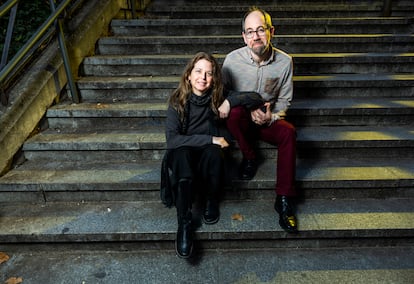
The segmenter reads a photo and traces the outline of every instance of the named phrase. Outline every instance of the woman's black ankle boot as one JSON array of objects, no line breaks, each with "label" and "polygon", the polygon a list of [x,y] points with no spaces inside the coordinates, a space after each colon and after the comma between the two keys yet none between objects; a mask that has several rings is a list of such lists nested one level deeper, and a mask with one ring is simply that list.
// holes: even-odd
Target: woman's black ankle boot
[{"label": "woman's black ankle boot", "polygon": [[192,232],[191,219],[191,212],[188,212],[188,216],[179,220],[178,228],[176,238],[176,252],[179,257],[184,258],[188,258],[191,256],[193,248]]}]

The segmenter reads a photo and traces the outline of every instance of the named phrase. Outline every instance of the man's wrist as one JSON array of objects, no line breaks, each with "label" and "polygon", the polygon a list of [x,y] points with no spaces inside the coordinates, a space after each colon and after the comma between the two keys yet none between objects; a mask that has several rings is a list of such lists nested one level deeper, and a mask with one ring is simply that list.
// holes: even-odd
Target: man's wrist
[{"label": "man's wrist", "polygon": [[280,116],[278,114],[274,113],[272,113],[270,123],[269,121],[269,125],[270,125],[274,122],[280,119]]}]

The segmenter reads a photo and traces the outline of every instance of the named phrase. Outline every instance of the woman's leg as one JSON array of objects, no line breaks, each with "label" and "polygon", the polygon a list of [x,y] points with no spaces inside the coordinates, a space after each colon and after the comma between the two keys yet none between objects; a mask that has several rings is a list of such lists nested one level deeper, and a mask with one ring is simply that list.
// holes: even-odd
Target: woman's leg
[{"label": "woman's leg", "polygon": [[211,145],[202,148],[202,152],[200,156],[198,171],[201,175],[205,185],[206,185],[206,206],[203,215],[203,219],[204,223],[208,224],[212,224],[216,223],[219,219],[219,195],[223,185],[224,158],[224,154],[221,149],[221,148],[216,145]]},{"label": "woman's leg", "polygon": [[176,205],[178,226],[176,240],[176,251],[178,256],[184,258],[188,258],[191,256],[193,248],[192,231],[191,225],[192,221],[192,214],[191,210],[192,206],[192,184],[193,174],[192,167],[193,169],[192,149],[188,147],[182,147],[170,151],[172,152],[169,157],[169,165],[173,173],[174,179],[178,182],[176,188],[177,192],[176,197]]}]

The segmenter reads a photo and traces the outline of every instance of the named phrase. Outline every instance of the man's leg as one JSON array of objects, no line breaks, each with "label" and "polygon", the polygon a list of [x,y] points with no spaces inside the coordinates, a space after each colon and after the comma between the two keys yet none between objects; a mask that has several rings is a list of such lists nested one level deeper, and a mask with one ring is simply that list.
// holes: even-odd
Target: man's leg
[{"label": "man's leg", "polygon": [[231,109],[229,116],[226,122],[228,130],[237,141],[243,156],[243,161],[240,170],[240,178],[243,179],[249,180],[253,178],[255,174],[257,169],[256,161],[256,155],[254,149],[252,145],[252,141],[256,138],[252,130],[251,123],[252,125],[250,114],[244,107],[240,106]]},{"label": "man's leg", "polygon": [[296,131],[294,126],[284,120],[280,120],[273,123],[271,126],[260,129],[260,138],[265,141],[278,147],[277,168],[276,194],[293,197],[297,195],[294,184],[295,180],[296,164]]},{"label": "man's leg", "polygon": [[291,198],[297,195],[295,188],[296,156],[296,132],[294,126],[284,120],[280,120],[273,123],[270,127],[262,128],[260,132],[260,138],[265,141],[272,144],[277,145],[278,149],[277,166],[277,176],[276,189],[275,189],[277,196],[275,204],[275,209],[279,214],[279,223],[283,229],[289,232],[297,232],[297,224],[292,202]]}]

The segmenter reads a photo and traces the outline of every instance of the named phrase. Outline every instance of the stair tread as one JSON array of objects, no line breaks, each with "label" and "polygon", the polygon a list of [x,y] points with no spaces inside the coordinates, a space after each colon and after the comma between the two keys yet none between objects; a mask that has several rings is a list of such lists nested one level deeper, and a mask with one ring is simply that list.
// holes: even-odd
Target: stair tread
[{"label": "stair tread", "polygon": [[[383,234],[414,237],[414,218],[413,199],[404,199],[328,200],[308,200],[297,205],[297,216],[300,229],[299,236],[286,234],[277,224],[276,214],[273,208],[273,200],[235,201],[223,201],[220,207],[221,215],[220,220],[217,224],[209,226],[203,225],[196,229],[199,239],[219,240],[223,239],[227,240],[248,239],[253,237],[276,238],[303,238],[313,236],[332,238],[349,235],[349,232],[360,233],[366,237],[385,236]],[[45,241],[99,241],[124,240],[144,241],[159,240],[174,240],[176,231],[176,212],[174,208],[168,209],[159,201],[128,201],[121,202],[66,202],[39,204],[28,204],[24,206],[20,204],[4,204],[0,210],[2,218],[2,226],[0,230],[0,238],[10,240],[12,236],[20,241],[40,240]],[[194,212],[195,218],[200,218],[198,205],[195,205]]]},{"label": "stair tread", "polygon": [[[127,161],[119,161],[88,163],[81,161],[68,162],[33,160],[27,162],[0,178],[0,191],[10,191],[10,185],[26,185],[26,187],[12,190],[21,191],[29,191],[38,189],[59,191],[74,190],[107,190],[116,191],[126,188],[130,190],[158,190],[160,181],[160,167],[161,161],[153,160],[140,160],[131,155],[131,159]],[[296,178],[297,182],[324,182],[333,187],[345,187],[352,186],[352,182],[359,182],[369,181],[368,188],[379,186],[380,181],[392,182],[387,186],[414,186],[414,165],[411,158],[387,159],[332,159],[328,161],[298,160]],[[258,172],[253,180],[249,181],[233,180],[232,186],[239,188],[263,188],[267,190],[274,187],[275,175],[275,160],[264,160],[259,166]]]},{"label": "stair tread", "polygon": [[[375,81],[375,84],[378,84],[378,81],[392,82],[396,82],[400,83],[404,81],[410,82],[414,81],[414,74],[373,74],[327,74],[311,75],[293,76],[293,81],[298,83],[305,82],[327,82],[325,81],[340,82],[348,81],[357,82],[371,82]],[[176,87],[179,81],[179,76],[125,76],[121,77],[99,76],[89,76],[80,78],[76,81],[84,86],[99,88],[103,88],[103,84],[114,84],[131,85],[139,83],[140,84],[145,84],[149,86],[158,83],[171,84],[170,86]]]},{"label": "stair tread", "polygon": [[[146,45],[151,42],[153,44],[163,43],[164,44],[170,43],[183,44],[194,44],[206,42],[206,40],[210,43],[218,42],[223,43],[239,42],[242,39],[239,33],[234,35],[153,35],[135,36],[121,35],[117,35],[99,38],[98,44],[142,44]],[[275,34],[272,38],[276,40],[279,39],[290,40],[290,41],[310,43],[311,42],[321,42],[325,43],[332,42],[343,42],[345,40],[353,42],[389,42],[389,40],[398,41],[403,41],[410,43],[414,41],[412,34],[408,33],[395,34],[393,33],[378,34],[374,33],[372,34],[285,34]]]},{"label": "stair tread", "polygon": [[[131,150],[148,149],[165,149],[165,133],[163,128],[153,129],[127,130],[110,130],[99,132],[95,131],[91,133],[83,132],[64,133],[54,130],[47,130],[29,139],[24,146],[23,150],[106,150],[127,149]],[[334,126],[306,127],[297,129],[298,135],[297,141],[301,143],[314,142],[329,142],[346,143],[359,142],[373,143],[377,142],[381,144],[385,141],[401,141],[396,146],[402,146],[404,142],[412,144],[414,140],[414,134],[410,125],[406,126],[370,126],[366,127],[362,126],[344,126],[338,127]]]},{"label": "stair tread", "polygon": [[[340,62],[344,62],[348,61],[353,62],[372,62],[374,59],[381,62],[387,60],[386,62],[397,60],[412,61],[414,57],[414,53],[377,53],[371,52],[363,53],[350,52],[346,53],[290,53],[295,63],[299,63],[306,60],[319,61],[319,60],[332,61],[332,62],[340,60]],[[178,63],[182,64],[188,61],[193,55],[177,54],[162,55],[154,54],[150,55],[96,55],[84,58],[83,64],[137,64],[141,63],[149,64],[153,63],[164,64]],[[222,60],[227,54],[213,54],[217,59]]]},{"label": "stair tread", "polygon": [[[165,116],[167,105],[167,101],[154,101],[152,102],[128,102],[124,103],[120,102],[112,103],[92,103],[88,102],[76,104],[67,103],[63,103],[53,106],[47,110],[47,118],[58,117],[80,117],[95,116],[100,117],[107,115],[110,117],[116,117],[117,114],[122,117],[137,116]],[[382,112],[387,108],[387,112],[384,115],[391,109],[410,109],[414,113],[414,99],[403,97],[395,97],[391,98],[381,97],[374,98],[360,97],[354,97],[350,98],[302,98],[294,99],[289,109],[290,111],[303,110],[317,110],[321,116],[324,110],[342,110],[341,114],[348,112],[352,113],[352,110],[368,109],[375,110]]]},{"label": "stair tread", "polygon": [[[397,247],[354,247],[322,249],[318,248],[310,249],[284,249],[258,248],[254,250],[208,249],[197,250],[195,258],[189,261],[179,261],[171,244],[168,249],[148,250],[109,248],[94,250],[80,250],[78,244],[69,251],[62,246],[57,249],[48,248],[20,250],[9,249],[10,261],[13,265],[3,264],[0,268],[0,275],[19,275],[27,283],[67,283],[149,283],[226,283],[263,283],[264,278],[269,283],[404,283],[411,283],[414,276],[414,250],[413,246]],[[41,259],[41,266],[48,269],[39,269]]]},{"label": "stair tread", "polygon": [[[372,3],[352,3],[352,6],[348,3],[331,3],[328,5],[325,3],[320,1],[315,3],[303,2],[305,3],[278,3],[278,5],[266,4],[260,5],[263,9],[270,12],[283,11],[349,11],[356,12],[361,10],[368,11],[378,11],[382,8],[382,3],[377,3],[377,5],[372,5]],[[147,8],[147,13],[172,12],[178,12],[195,13],[200,11],[199,5],[195,5],[199,2],[195,2],[193,5],[171,4],[170,2],[166,3],[154,3]],[[203,5],[203,11],[221,11],[244,12],[249,8],[250,4],[241,4],[238,1],[238,5],[226,5],[221,1],[220,4],[212,5]],[[406,4],[401,6],[403,8],[411,6]]]},{"label": "stair tread", "polygon": [[[412,20],[406,17],[397,16],[391,17],[378,17],[373,16],[369,17],[342,17],[338,18],[320,17],[313,17],[294,18],[290,17],[282,18],[275,18],[271,20],[277,27],[281,24],[287,24],[291,25],[300,24],[320,24],[324,23],[333,24],[341,23],[358,24],[371,24],[396,23],[409,24]],[[228,24],[240,25],[240,19],[232,18],[195,19],[168,19],[146,18],[141,18],[139,19],[115,19],[111,21],[111,26],[114,27],[120,26],[125,27],[132,27],[144,25],[148,26],[155,25],[161,25],[163,26],[168,23],[171,27],[175,25],[182,26],[184,22],[187,25],[200,25],[204,26],[209,24],[214,26]]]}]

